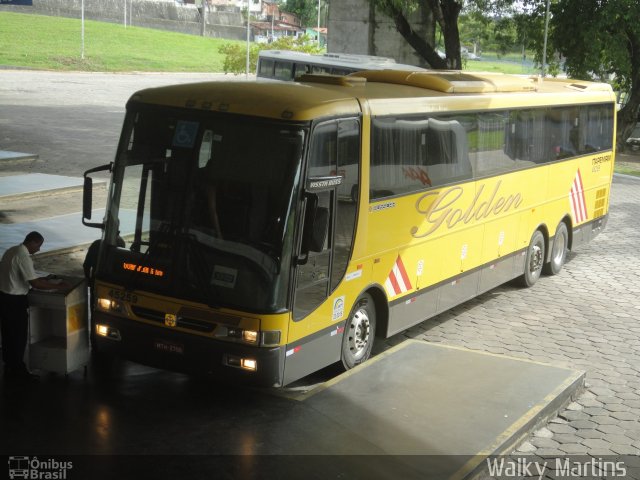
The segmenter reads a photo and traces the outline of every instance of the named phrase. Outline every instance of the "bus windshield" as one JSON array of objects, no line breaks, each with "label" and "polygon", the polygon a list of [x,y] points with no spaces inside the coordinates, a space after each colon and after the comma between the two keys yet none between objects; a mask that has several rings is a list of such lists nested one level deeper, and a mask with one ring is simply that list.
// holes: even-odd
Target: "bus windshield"
[{"label": "bus windshield", "polygon": [[[103,277],[128,289],[150,288],[159,293],[216,306],[239,308],[249,311],[273,312],[286,309],[293,224],[293,195],[299,180],[304,131],[301,127],[256,119],[206,115],[177,110],[136,108],[130,105],[114,173],[112,189],[113,202],[107,216],[106,253],[100,267]],[[117,247],[116,229],[127,239],[126,248]]]}]

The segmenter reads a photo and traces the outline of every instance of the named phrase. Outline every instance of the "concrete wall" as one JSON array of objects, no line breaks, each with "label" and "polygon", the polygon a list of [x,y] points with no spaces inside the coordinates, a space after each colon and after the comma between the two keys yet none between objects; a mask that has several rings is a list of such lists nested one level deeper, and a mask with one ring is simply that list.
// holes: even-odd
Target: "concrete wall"
[{"label": "concrete wall", "polygon": [[[426,63],[414,53],[414,51],[397,31],[392,20],[371,6],[370,0],[330,0],[329,4],[328,27],[329,32],[327,50],[333,53],[346,53],[375,55],[393,58],[399,63],[421,66],[426,67]],[[411,26],[422,35],[427,36],[428,29],[431,23],[428,17],[422,10],[418,10],[410,19]]]},{"label": "concrete wall", "polygon": [[[195,5],[178,5],[172,0],[132,0],[127,0],[127,24],[143,27],[160,29],[199,35],[201,31],[201,17]],[[207,25],[206,32],[208,36],[241,40],[246,39],[246,28],[241,13],[225,11],[217,12],[210,11],[207,15]],[[33,0],[33,6],[0,6],[0,11],[9,11],[75,18],[80,18],[82,0]],[[85,19],[118,23],[124,23],[124,0],[84,0],[85,8]]]}]

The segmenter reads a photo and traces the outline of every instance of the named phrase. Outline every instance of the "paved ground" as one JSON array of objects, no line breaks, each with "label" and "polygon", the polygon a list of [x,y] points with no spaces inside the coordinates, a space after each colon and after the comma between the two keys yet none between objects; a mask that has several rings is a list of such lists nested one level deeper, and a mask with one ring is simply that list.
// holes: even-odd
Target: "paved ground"
[{"label": "paved ground", "polygon": [[[392,338],[376,348],[380,352],[408,337],[586,370],[586,390],[555,418],[524,440],[516,453],[532,453],[534,459],[569,454],[584,454],[599,458],[605,455],[640,454],[640,254],[637,247],[640,242],[640,180],[616,175],[612,191],[610,222],[602,235],[577,253],[572,253],[561,275],[542,278],[533,288],[524,290],[507,285],[499,288]],[[38,172],[80,175],[84,169],[111,161],[122,118],[124,100],[137,85],[161,79],[167,83],[189,77],[122,75],[58,74],[0,71],[0,149],[38,153],[41,158],[31,169]],[[40,269],[67,273],[79,273],[84,250],[38,258],[37,265]],[[18,219],[31,214],[37,218],[47,207],[50,211],[52,201],[35,199],[23,204],[13,203],[10,209]],[[79,195],[55,196],[59,211],[79,211]],[[478,404],[478,415],[482,415],[482,406]],[[3,221],[12,222],[9,213]]]}]

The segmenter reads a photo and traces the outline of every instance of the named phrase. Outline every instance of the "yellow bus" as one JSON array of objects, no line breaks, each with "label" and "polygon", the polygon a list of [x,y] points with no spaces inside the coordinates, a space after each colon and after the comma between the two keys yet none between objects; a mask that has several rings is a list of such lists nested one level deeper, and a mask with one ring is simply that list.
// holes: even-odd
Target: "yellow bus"
[{"label": "yellow bus", "polygon": [[[201,372],[263,385],[282,386],[338,361],[350,369],[369,358],[375,337],[388,337],[515,278],[531,287],[543,272],[559,274],[568,252],[593,238],[606,224],[614,159],[615,97],[609,85],[579,81],[461,72],[366,71],[344,76],[306,76],[295,82],[215,82],[146,89],[131,96],[114,163],[86,171],[83,223],[105,229],[95,279],[96,306],[93,317],[97,348],[139,362],[171,370]],[[91,173],[102,170],[113,172],[104,220],[91,223]],[[118,231],[128,240],[124,248],[117,245]]]}]

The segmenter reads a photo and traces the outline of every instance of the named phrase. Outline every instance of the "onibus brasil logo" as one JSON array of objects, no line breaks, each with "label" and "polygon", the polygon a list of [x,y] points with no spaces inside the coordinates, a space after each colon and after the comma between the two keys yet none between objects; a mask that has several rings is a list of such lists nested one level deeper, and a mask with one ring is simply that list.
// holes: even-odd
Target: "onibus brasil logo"
[{"label": "onibus brasil logo", "polygon": [[67,472],[73,468],[72,462],[68,461],[59,461],[51,458],[43,459],[38,459],[38,457],[20,456],[9,456],[8,461],[8,470],[10,479],[59,480],[63,480],[67,479]]}]

